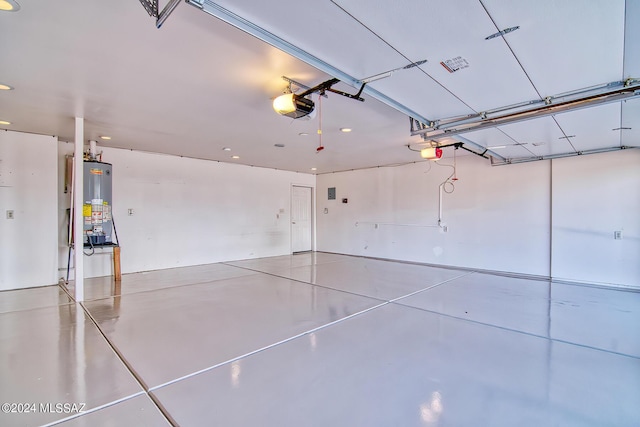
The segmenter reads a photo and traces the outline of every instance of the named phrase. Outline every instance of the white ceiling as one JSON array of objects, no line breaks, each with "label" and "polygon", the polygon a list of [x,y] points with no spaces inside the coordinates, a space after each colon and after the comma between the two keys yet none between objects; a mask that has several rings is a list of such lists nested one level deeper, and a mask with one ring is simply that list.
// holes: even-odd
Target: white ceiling
[{"label": "white ceiling", "polygon": [[[138,0],[44,2],[33,0],[18,0],[22,9],[16,13],[0,12],[0,82],[16,87],[11,91],[0,91],[0,120],[12,121],[5,129],[54,135],[72,142],[75,116],[85,117],[86,140],[109,134],[113,139],[100,145],[171,154],[303,172],[320,173],[417,161],[421,158],[405,146],[410,142],[419,148],[420,136],[410,137],[408,117],[365,94],[363,103],[330,93],[322,101],[323,152],[316,153],[318,120],[294,120],[274,114],[270,101],[285,90],[284,75],[312,87],[333,77],[183,2],[158,30]],[[291,1],[221,0],[216,3],[358,80],[425,59],[426,63],[369,84],[374,89],[430,120],[466,115],[640,75],[640,2],[617,0],[546,0],[531,1],[491,0],[421,1],[343,0]],[[464,138],[485,147],[506,146],[493,151],[508,159],[529,158],[620,146],[640,146],[640,100],[634,99],[463,134]],[[450,74],[439,62],[460,57],[470,66]],[[521,29],[488,41],[486,36],[515,25]],[[335,87],[354,94],[358,90],[342,83]],[[349,134],[338,131],[344,126],[354,129]]]}]

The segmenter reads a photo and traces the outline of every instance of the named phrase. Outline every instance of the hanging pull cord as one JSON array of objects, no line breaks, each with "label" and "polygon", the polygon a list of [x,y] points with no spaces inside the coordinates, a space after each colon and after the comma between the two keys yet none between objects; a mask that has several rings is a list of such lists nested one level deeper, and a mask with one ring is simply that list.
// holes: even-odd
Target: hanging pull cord
[{"label": "hanging pull cord", "polygon": [[318,106],[319,112],[318,110],[319,121],[318,130],[317,132],[319,136],[319,145],[317,149],[316,148],[317,154],[325,148],[322,144],[322,98],[324,94],[324,92],[320,92],[318,99]]}]

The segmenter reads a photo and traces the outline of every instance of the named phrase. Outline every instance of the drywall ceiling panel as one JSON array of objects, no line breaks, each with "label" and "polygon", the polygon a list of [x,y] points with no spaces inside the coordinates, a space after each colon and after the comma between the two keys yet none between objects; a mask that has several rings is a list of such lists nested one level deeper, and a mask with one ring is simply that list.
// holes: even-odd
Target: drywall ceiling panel
[{"label": "drywall ceiling panel", "polygon": [[[430,76],[457,96],[471,108],[477,112],[538,98],[526,76],[504,42],[499,38],[485,41],[486,37],[496,32],[496,28],[478,0],[461,0],[453,2],[418,2],[414,0],[401,0],[392,2],[381,0],[333,0],[344,10],[365,25],[406,57],[413,60],[426,59],[430,61],[420,67]],[[384,93],[394,98],[402,96],[405,89],[395,87]],[[452,115],[464,114],[463,110]],[[449,66],[448,70],[441,62]]]},{"label": "drywall ceiling panel", "polygon": [[636,98],[622,102],[622,108],[621,135],[621,145],[628,146],[640,147],[640,99]]},{"label": "drywall ceiling panel", "polygon": [[518,30],[509,34],[505,37],[540,93],[544,97],[609,82],[621,80],[623,73],[623,54],[625,19],[625,0],[544,0],[536,1],[482,0],[499,28],[521,26]]},{"label": "drywall ceiling panel", "polygon": [[552,117],[543,117],[539,118],[517,123],[501,126],[501,130],[519,143],[524,145],[534,156],[545,156],[575,152],[567,140],[558,125]]},{"label": "drywall ceiling panel", "polygon": [[473,114],[474,110],[470,108],[434,80],[424,73],[420,67],[412,68],[393,75],[389,78],[377,81],[370,84],[375,89],[390,96],[398,102],[430,120],[434,120],[446,117]]},{"label": "drywall ceiling panel", "polygon": [[489,128],[481,130],[465,133],[461,135],[464,138],[474,142],[481,146],[490,149],[498,155],[508,159],[526,157],[531,157],[533,154],[524,146],[518,145],[518,142],[513,139],[508,135],[496,128]]},{"label": "drywall ceiling panel", "polygon": [[620,127],[621,118],[620,120],[621,110],[620,103],[613,103],[577,110],[555,115],[556,120],[565,133],[571,143],[578,152],[597,149],[615,147],[620,145],[620,134],[619,130],[613,130]]},{"label": "drywall ceiling panel", "polygon": [[637,24],[640,22],[640,1],[626,1],[626,20],[624,46],[624,78],[640,78],[640,25]]},{"label": "drywall ceiling panel", "polygon": [[360,79],[395,68],[404,66],[411,62],[404,58],[372,33],[329,1],[306,1],[303,6],[299,1],[289,0],[280,0],[273,2],[260,2],[249,0],[219,0],[217,4],[337,68],[355,78]]}]

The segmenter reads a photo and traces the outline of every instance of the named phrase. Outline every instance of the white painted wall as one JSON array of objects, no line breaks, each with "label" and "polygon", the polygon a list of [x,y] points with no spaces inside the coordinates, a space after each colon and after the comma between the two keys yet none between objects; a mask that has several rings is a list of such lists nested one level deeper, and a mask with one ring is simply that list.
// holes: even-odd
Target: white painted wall
[{"label": "white painted wall", "polygon": [[[317,182],[318,250],[410,261],[548,276],[550,271],[550,162],[536,162],[516,166],[490,167],[488,160],[469,155],[458,158],[455,191],[443,197],[443,219],[449,229],[445,234],[437,227],[438,211],[438,187],[450,174],[452,169],[433,162],[421,162],[400,167],[382,168],[319,175]],[[327,201],[327,187],[337,187],[337,201]],[[451,160],[440,160],[440,164],[452,163]],[[341,203],[341,198],[348,198],[348,204]]]},{"label": "white painted wall", "polygon": [[[113,164],[113,201],[114,217],[121,246],[122,273],[126,273],[233,260],[289,254],[291,249],[290,217],[291,189],[292,183],[315,187],[314,175],[171,156],[98,147],[98,151],[103,151],[102,161]],[[104,255],[85,257],[85,277],[112,275],[111,250]],[[61,276],[66,272],[66,251],[63,238],[60,253]],[[72,150],[72,144],[61,143],[59,161],[63,162],[64,155]],[[60,198],[60,214],[68,204],[67,195]],[[134,215],[128,217],[128,209],[133,209]]]},{"label": "white painted wall", "polygon": [[[619,284],[640,287],[640,150],[625,150],[615,152],[553,160],[553,232],[553,251],[552,274],[556,278],[598,283]],[[622,240],[614,240],[615,230],[622,231]]]},{"label": "white painted wall", "polygon": [[[548,276],[568,280],[640,287],[640,152],[634,149],[618,152],[518,165],[493,167],[480,158],[469,156],[459,158],[455,192],[444,196],[443,218],[449,229],[445,234],[436,227],[438,212],[438,185],[449,175],[449,168],[423,162],[405,166],[320,175],[317,180],[317,249],[323,251]],[[113,149],[103,148],[105,161],[114,164],[114,213],[122,246],[122,267],[124,273],[255,257],[280,255],[290,253],[290,196],[292,184],[316,187],[316,179],[313,175]],[[5,131],[0,133],[0,290],[54,284],[66,268],[66,210],[69,196],[63,193],[64,155],[72,151],[73,144],[59,143],[52,137]],[[112,274],[111,253],[85,258],[86,277]],[[337,201],[327,201],[327,187],[337,187]],[[623,231],[623,240],[613,240],[615,230]],[[9,208],[15,212],[14,220],[5,219]],[[550,242],[553,246],[553,260],[550,266]],[[127,208],[134,208],[134,216],[127,216]]]},{"label": "white painted wall", "polygon": [[[476,157],[466,156],[458,159],[458,180],[453,194],[445,194],[443,216],[449,232],[445,233],[435,227],[419,227],[414,225],[437,225],[438,186],[448,175],[448,169],[432,163],[418,163],[401,167],[372,169],[321,175],[317,179],[318,250],[332,252],[545,276],[569,281],[640,287],[640,150],[626,150],[616,152],[491,168],[488,162]],[[327,187],[337,187],[337,201],[327,201]],[[623,240],[613,240],[615,230],[622,230]],[[341,198],[348,198],[349,204],[341,204]]]},{"label": "white painted wall", "polygon": [[[54,137],[6,131],[0,131],[0,290],[14,289],[55,284],[57,280],[56,271],[57,259],[56,244],[57,234],[56,213],[57,139]],[[14,210],[14,219],[7,219],[6,210]]]}]

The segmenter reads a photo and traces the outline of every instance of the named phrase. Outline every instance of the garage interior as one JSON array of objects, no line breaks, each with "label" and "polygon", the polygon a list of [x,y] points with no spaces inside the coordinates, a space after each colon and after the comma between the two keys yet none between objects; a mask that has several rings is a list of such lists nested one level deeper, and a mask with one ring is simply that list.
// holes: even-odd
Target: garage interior
[{"label": "garage interior", "polygon": [[[486,0],[366,2],[361,0],[291,1],[132,0],[111,2],[0,0],[0,402],[0,425],[298,426],[479,425],[640,425],[640,3],[633,0],[581,0],[522,2]],[[98,180],[108,180],[109,196],[89,195]],[[299,102],[293,111],[273,110],[284,97]],[[88,162],[110,166],[108,173],[89,166]],[[69,242],[84,240],[81,252]]]}]

